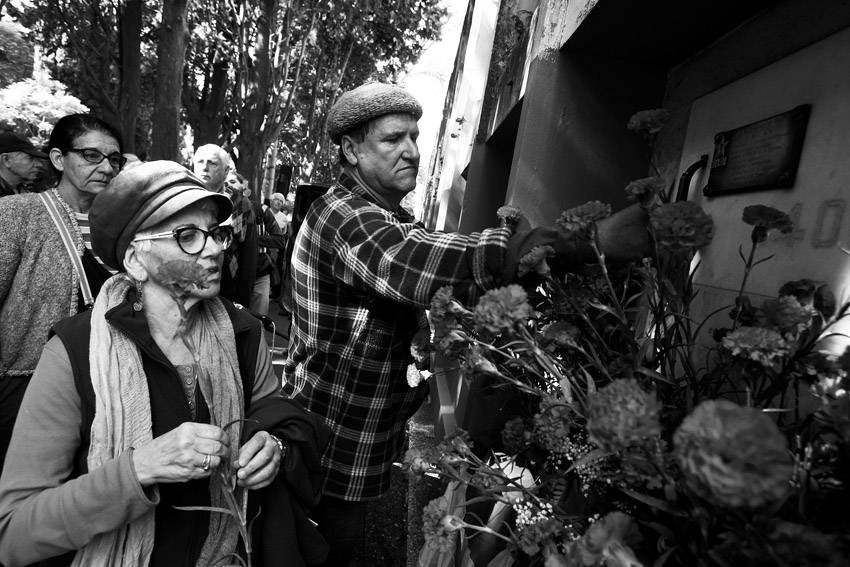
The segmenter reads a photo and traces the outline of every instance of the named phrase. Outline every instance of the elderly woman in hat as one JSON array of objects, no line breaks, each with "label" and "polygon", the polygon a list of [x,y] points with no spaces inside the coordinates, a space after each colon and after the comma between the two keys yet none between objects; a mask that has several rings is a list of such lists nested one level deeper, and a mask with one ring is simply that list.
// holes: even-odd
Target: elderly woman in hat
[{"label": "elderly woman in hat", "polygon": [[0,563],[10,567],[54,558],[52,565],[211,565],[236,550],[238,525],[226,514],[178,510],[178,506],[224,506],[224,475],[215,473],[229,461],[240,489],[263,489],[275,479],[288,445],[262,427],[267,424],[286,438],[287,426],[279,417],[288,411],[309,437],[310,425],[305,413],[280,396],[259,322],[218,295],[223,252],[232,239],[232,228],[220,224],[232,212],[228,197],[206,191],[201,181],[177,163],[159,161],[141,164],[119,175],[94,201],[90,213],[93,246],[100,259],[123,272],[106,281],[91,311],[55,324],[24,399],[0,483]]}]

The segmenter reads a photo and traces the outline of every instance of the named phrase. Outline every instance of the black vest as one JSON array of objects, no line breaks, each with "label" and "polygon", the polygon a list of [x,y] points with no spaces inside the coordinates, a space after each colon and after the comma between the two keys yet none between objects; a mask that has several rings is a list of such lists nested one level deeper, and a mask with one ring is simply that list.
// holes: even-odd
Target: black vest
[{"label": "black vest", "polygon": [[[183,483],[159,485],[160,501],[155,510],[155,541],[150,563],[151,567],[194,567],[207,535],[209,520],[209,513],[174,510],[174,506],[209,506],[209,484],[207,478]],[[154,439],[159,436],[192,419],[188,404],[177,372],[151,338],[145,315],[132,311],[132,296],[105,314],[111,325],[125,333],[138,346],[149,389]],[[95,409],[95,397],[90,378],[89,363],[90,311],[58,322],[52,330],[62,341],[68,353],[76,387],[81,401],[80,446],[75,456],[75,469],[71,479],[85,473],[91,426]],[[262,336],[260,323],[253,316],[222,299],[233,324],[246,410],[249,405],[255,377],[258,350]],[[201,394],[197,388],[195,421],[209,423],[209,410]],[[41,563],[42,566],[57,567],[71,564],[75,551]]]}]

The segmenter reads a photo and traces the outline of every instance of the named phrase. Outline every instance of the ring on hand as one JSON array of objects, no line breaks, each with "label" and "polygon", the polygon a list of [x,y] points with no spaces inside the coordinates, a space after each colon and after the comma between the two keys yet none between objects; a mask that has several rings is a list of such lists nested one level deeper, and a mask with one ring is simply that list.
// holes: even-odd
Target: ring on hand
[{"label": "ring on hand", "polygon": [[203,461],[202,468],[205,471],[209,470],[210,465],[211,455],[206,453]]}]

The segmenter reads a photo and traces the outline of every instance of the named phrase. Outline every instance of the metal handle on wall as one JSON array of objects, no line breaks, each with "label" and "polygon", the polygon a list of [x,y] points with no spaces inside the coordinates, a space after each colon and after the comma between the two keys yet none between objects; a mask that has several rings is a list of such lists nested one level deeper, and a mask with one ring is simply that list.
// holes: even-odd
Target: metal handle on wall
[{"label": "metal handle on wall", "polygon": [[692,164],[685,170],[680,179],[676,195],[676,201],[682,201],[687,200],[689,187],[691,180],[695,173],[701,169],[705,168],[708,163],[708,154],[702,154],[698,160]]}]

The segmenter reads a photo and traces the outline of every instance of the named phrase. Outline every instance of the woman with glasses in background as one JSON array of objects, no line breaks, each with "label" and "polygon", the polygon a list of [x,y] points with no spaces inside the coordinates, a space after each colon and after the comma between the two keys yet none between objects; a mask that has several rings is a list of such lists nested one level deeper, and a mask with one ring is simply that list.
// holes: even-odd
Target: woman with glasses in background
[{"label": "woman with glasses in background", "polygon": [[111,274],[92,253],[88,214],[92,201],[120,171],[124,163],[120,134],[114,127],[91,115],[75,114],[61,118],[56,124],[48,141],[49,163],[59,178],[56,186],[44,192],[5,197],[0,208],[0,466],[2,466],[19,405],[48,336],[51,325],[90,306],[102,284]]},{"label": "woman with glasses in background", "polygon": [[[241,502],[241,491],[270,488],[286,455],[286,479],[304,490],[297,500],[309,502],[319,494],[318,478],[323,422],[282,397],[259,321],[219,296],[223,255],[233,236],[232,227],[220,224],[230,216],[232,205],[224,195],[207,191],[202,181],[174,161],[152,161],[127,170],[94,199],[90,215],[94,250],[108,265],[122,272],[105,282],[92,310],[55,324],[23,402],[0,483],[0,562],[11,567],[44,561],[50,565],[135,566],[216,565],[236,551],[238,526],[228,514],[212,513],[196,507],[224,507],[231,480],[216,472],[232,468],[238,488],[232,498]],[[254,549],[269,551],[273,565],[305,552],[306,532],[314,529],[304,515],[301,528],[276,532]],[[284,510],[284,500],[262,502],[260,521]]]}]

